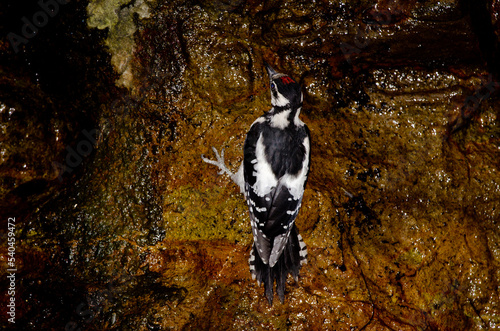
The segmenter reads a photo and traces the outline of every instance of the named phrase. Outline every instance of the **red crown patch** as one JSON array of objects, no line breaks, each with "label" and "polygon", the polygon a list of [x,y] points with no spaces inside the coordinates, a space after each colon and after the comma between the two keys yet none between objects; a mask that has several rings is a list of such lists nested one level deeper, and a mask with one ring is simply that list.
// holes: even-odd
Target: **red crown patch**
[{"label": "red crown patch", "polygon": [[286,85],[291,83],[295,83],[295,81],[291,78],[287,76],[283,76],[282,78],[281,76],[281,79],[283,83],[284,84]]}]

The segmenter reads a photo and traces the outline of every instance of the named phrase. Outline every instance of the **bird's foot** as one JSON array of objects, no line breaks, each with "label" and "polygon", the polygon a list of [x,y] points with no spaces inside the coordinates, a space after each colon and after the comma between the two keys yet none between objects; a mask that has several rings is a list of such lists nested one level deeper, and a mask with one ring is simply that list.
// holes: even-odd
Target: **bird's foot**
[{"label": "bird's foot", "polygon": [[207,158],[203,155],[201,155],[202,160],[207,163],[217,166],[220,170],[218,174],[220,175],[226,173],[230,176],[232,177],[234,174],[226,167],[224,159],[224,148],[221,149],[221,153],[219,154],[216,148],[212,146],[212,149],[214,152],[217,160],[211,160]]}]

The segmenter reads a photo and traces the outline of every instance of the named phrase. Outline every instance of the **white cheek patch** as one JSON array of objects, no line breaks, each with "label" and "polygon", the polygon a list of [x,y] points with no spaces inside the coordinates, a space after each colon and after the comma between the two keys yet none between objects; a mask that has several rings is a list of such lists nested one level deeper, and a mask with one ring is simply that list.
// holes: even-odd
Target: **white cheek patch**
[{"label": "white cheek patch", "polygon": [[280,91],[276,91],[277,96],[275,96],[272,92],[271,95],[271,104],[274,106],[280,107],[284,107],[289,104],[289,100],[280,93],[278,92]]}]

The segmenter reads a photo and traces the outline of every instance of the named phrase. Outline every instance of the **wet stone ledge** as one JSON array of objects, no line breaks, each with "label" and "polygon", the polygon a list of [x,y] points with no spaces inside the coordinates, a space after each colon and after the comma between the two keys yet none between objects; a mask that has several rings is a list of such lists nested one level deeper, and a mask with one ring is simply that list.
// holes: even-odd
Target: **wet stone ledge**
[{"label": "wet stone ledge", "polygon": [[[215,1],[96,0],[68,2],[17,53],[7,38],[0,40],[0,192],[4,219],[15,216],[16,326],[23,329],[110,330],[262,330],[494,330],[500,328],[500,226],[500,161],[498,15],[497,1]],[[312,134],[312,166],[297,225],[309,249],[308,264],[302,268],[298,282],[288,279],[285,303],[269,307],[262,287],[252,280],[247,263],[252,241],[248,212],[242,195],[229,178],[201,161],[200,154],[211,155],[211,146],[224,147],[226,159],[233,171],[239,166],[246,132],[253,121],[270,107],[269,90],[264,61],[293,76],[304,88],[304,105],[301,117]],[[22,19],[41,9],[36,4],[24,7],[9,0],[0,6],[3,35],[22,30]],[[7,267],[1,267],[1,282],[8,288]],[[5,224],[0,233],[7,239],[9,229]],[[0,304],[6,308],[8,295],[0,297]],[[12,327],[5,318],[0,326]]]}]

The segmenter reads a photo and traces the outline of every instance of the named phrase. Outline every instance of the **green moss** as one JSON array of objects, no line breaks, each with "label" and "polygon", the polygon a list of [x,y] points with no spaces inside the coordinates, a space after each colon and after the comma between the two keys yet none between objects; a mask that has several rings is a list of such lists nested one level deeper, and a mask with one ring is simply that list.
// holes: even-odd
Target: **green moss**
[{"label": "green moss", "polygon": [[395,260],[399,263],[402,263],[409,266],[417,266],[421,264],[423,259],[422,254],[418,251],[419,250],[415,248],[413,249],[408,251],[399,256],[397,260]]},{"label": "green moss", "polygon": [[118,86],[130,87],[133,79],[132,68],[130,64],[135,48],[134,34],[137,28],[134,22],[134,14],[136,14],[141,18],[146,18],[150,16],[150,7],[145,1],[141,0],[134,1],[128,0],[95,0],[90,2],[87,8],[89,27],[101,29],[109,29],[108,37],[106,43],[112,56],[111,62],[114,68],[121,76],[117,82]]},{"label": "green moss", "polygon": [[[200,240],[226,239],[231,242],[236,241],[250,242],[250,227],[245,203],[242,195],[238,194],[230,195],[229,189],[226,189],[214,187],[201,191],[189,186],[183,186],[172,192],[165,198],[164,217],[164,226],[166,230],[166,238],[172,240]],[[220,196],[229,197],[221,203]]]}]

